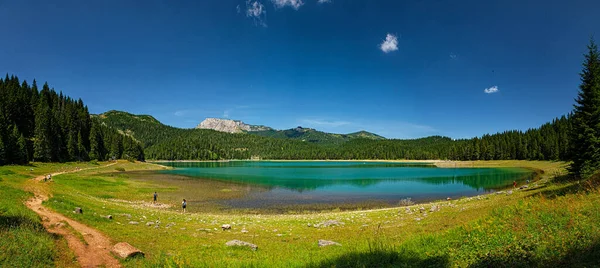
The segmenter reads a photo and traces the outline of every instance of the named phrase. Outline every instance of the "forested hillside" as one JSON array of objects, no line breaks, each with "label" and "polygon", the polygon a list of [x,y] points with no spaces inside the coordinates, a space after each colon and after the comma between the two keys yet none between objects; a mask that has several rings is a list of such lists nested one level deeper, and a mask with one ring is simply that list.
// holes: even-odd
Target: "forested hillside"
[{"label": "forested hillside", "polygon": [[133,138],[123,135],[116,130],[91,119],[88,109],[83,103],[81,99],[76,100],[57,92],[45,83],[40,91],[35,80],[30,86],[26,81],[20,82],[17,77],[7,75],[4,79],[0,78],[0,164],[23,164],[29,161],[53,162],[99,160],[125,158],[144,160],[143,149]]},{"label": "forested hillside", "polygon": [[556,160],[568,158],[570,120],[565,116],[554,120],[538,128],[525,131],[509,131],[470,139],[458,140],[437,136],[407,140],[392,139],[386,140],[378,140],[363,138],[357,138],[339,143],[313,143],[296,139],[265,137],[244,133],[233,134],[201,129],[180,129],[164,125],[149,115],[137,116],[125,112],[111,111],[98,116],[99,120],[109,126],[119,129],[141,141],[144,147],[146,157],[150,159],[181,160],[249,159],[253,157],[265,159],[440,159],[463,160],[498,160],[511,159]]},{"label": "forested hillside", "polygon": [[252,131],[246,133],[267,137],[287,139],[293,139],[307,142],[323,144],[340,144],[358,138],[381,140],[385,139],[384,137],[364,131],[347,134],[328,133],[309,128],[299,127],[285,130],[278,130]]}]

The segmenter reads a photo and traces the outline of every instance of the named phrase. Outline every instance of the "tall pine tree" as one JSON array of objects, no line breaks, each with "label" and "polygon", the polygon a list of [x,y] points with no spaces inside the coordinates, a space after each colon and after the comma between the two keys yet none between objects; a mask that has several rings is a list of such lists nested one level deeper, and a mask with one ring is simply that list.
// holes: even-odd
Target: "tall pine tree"
[{"label": "tall pine tree", "polygon": [[581,75],[581,83],[579,93],[574,106],[573,121],[571,137],[572,155],[573,162],[571,166],[570,171],[575,175],[582,178],[586,178],[593,174],[600,166],[600,55],[597,47],[593,39],[588,46],[588,54],[586,54]]}]

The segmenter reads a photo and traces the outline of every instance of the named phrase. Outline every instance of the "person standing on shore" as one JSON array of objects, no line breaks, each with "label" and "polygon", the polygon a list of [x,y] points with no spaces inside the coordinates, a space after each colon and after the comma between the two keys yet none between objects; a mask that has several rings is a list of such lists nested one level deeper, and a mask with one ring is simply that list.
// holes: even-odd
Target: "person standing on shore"
[{"label": "person standing on shore", "polygon": [[183,199],[182,204],[183,213],[187,212],[186,211],[187,204],[186,199]]},{"label": "person standing on shore", "polygon": [[158,197],[157,192],[154,192],[153,197],[153,203],[156,203],[157,201],[157,195]]},{"label": "person standing on shore", "polygon": [[513,181],[513,188],[516,188],[517,185],[516,181]]}]

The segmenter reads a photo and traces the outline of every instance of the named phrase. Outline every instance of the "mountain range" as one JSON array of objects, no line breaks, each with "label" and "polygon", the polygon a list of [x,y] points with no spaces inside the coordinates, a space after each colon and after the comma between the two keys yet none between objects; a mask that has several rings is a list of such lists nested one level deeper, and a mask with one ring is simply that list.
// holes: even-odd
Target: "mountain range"
[{"label": "mountain range", "polygon": [[283,130],[277,130],[267,126],[257,125],[250,125],[238,120],[211,118],[207,118],[196,127],[198,129],[210,129],[222,132],[235,133],[247,133],[267,137],[286,139],[292,139],[315,143],[341,143],[358,138],[362,138],[376,140],[384,140],[386,138],[376,134],[365,131],[361,131],[347,134],[340,134],[324,132],[310,128],[299,127]]}]

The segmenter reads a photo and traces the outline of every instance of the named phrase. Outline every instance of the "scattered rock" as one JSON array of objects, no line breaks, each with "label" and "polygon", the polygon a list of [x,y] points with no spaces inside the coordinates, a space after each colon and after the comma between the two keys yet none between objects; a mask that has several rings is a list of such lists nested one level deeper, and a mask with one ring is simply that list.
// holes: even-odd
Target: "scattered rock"
[{"label": "scattered rock", "polygon": [[312,227],[312,225],[313,224],[309,223],[308,222],[307,227]]},{"label": "scattered rock", "polygon": [[74,211],[74,213],[78,214],[82,214],[83,212],[82,213],[82,208],[78,207],[76,207]]},{"label": "scattered rock", "polygon": [[276,236],[280,237],[284,235],[282,234],[276,234]]},{"label": "scattered rock", "polygon": [[420,213],[421,213],[425,212],[425,208],[424,207],[420,207],[419,209]]},{"label": "scattered rock", "polygon": [[222,230],[229,230],[231,229],[231,225],[229,224],[224,224],[221,226]]},{"label": "scattered rock", "polygon": [[331,246],[333,245],[337,246],[341,246],[341,244],[333,241],[325,240],[320,240],[322,239],[318,240],[318,246],[321,247]]},{"label": "scattered rock", "polygon": [[406,207],[405,210],[406,213],[408,214],[412,214],[412,210],[410,208]]},{"label": "scattered rock", "polygon": [[112,220],[113,218],[113,216],[111,215],[106,215],[108,216],[104,216],[104,218]]},{"label": "scattered rock", "polygon": [[421,221],[421,218],[415,218],[416,221]]},{"label": "scattered rock", "polygon": [[496,192],[496,194],[503,194],[505,192],[503,191],[500,191]]},{"label": "scattered rock", "polygon": [[136,248],[125,242],[121,242],[113,246],[112,251],[114,253],[118,256],[124,259],[130,258],[132,257],[139,256],[143,257],[144,253]]},{"label": "scattered rock", "polygon": [[528,188],[528,185],[524,185],[520,187],[520,189],[524,189]]},{"label": "scattered rock", "polygon": [[140,223],[136,221],[130,221],[129,224],[133,225],[137,225]]},{"label": "scattered rock", "polygon": [[148,222],[147,221],[146,226],[151,226],[155,224],[154,222]]},{"label": "scattered rock", "polygon": [[248,232],[245,228],[241,230],[241,233],[248,233]]},{"label": "scattered rock", "polygon": [[435,212],[440,210],[439,206],[435,205],[432,205],[430,209],[430,212]]},{"label": "scattered rock", "polygon": [[230,247],[234,246],[247,247],[251,248],[253,250],[257,250],[258,248],[258,246],[254,244],[243,241],[237,240],[233,240],[226,242],[226,246]]},{"label": "scattered rock", "polygon": [[449,201],[453,199],[449,197],[448,196],[446,200]]},{"label": "scattered rock", "polygon": [[170,226],[175,226],[175,223],[172,222],[168,224],[167,223],[166,228],[172,227]]},{"label": "scattered rock", "polygon": [[335,226],[344,225],[344,223],[336,220],[327,220],[327,221],[319,223],[314,225],[314,227],[318,228],[321,227],[326,227]]},{"label": "scattered rock", "polygon": [[133,217],[129,214],[122,214],[120,215],[128,218],[130,218]]},{"label": "scattered rock", "polygon": [[510,195],[514,193],[512,192],[514,191],[510,190],[505,193],[508,195]]}]

